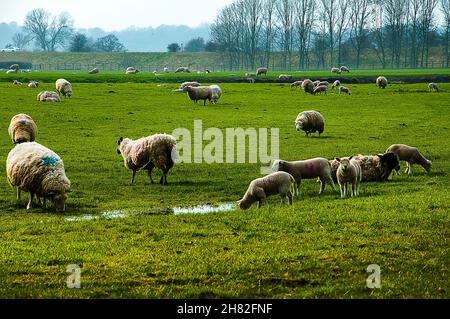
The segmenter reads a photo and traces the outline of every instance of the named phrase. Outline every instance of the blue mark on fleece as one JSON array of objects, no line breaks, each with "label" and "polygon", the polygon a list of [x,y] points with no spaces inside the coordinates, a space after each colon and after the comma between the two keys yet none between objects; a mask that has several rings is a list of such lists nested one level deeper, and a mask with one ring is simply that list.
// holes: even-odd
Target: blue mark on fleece
[{"label": "blue mark on fleece", "polygon": [[28,124],[28,121],[24,119],[24,120],[19,121],[20,124],[24,126]]},{"label": "blue mark on fleece", "polygon": [[56,165],[59,161],[60,160],[52,156],[46,156],[42,158],[42,164],[45,166],[56,166]]}]

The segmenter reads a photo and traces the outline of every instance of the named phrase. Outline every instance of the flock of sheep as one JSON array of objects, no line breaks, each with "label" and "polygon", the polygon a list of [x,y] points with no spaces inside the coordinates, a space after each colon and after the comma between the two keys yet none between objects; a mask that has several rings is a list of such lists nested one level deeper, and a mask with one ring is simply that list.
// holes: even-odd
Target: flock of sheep
[{"label": "flock of sheep", "polygon": [[[407,161],[406,174],[412,174],[412,165],[419,164],[429,173],[433,163],[425,158],[417,148],[402,144],[394,144],[387,148],[385,153],[372,156],[359,155],[332,159],[319,158],[297,161],[276,160],[272,167],[273,173],[252,181],[242,199],[237,202],[240,209],[248,209],[255,201],[259,207],[267,202],[267,196],[279,194],[283,202],[286,198],[291,205],[295,195],[300,196],[301,179],[317,179],[320,184],[320,195],[324,192],[327,182],[336,191],[335,183],[339,184],[342,198],[347,196],[348,184],[352,184],[351,197],[359,195],[360,181],[386,181],[393,172],[398,172],[400,168],[400,161]],[[25,114],[17,114],[11,120],[8,132],[15,147],[11,150],[7,158],[7,177],[10,185],[17,188],[17,200],[20,200],[21,191],[30,193],[27,209],[33,209],[35,195],[39,205],[46,206],[46,200],[52,201],[57,211],[64,211],[67,195],[70,191],[70,182],[65,173],[63,161],[55,152],[36,142],[37,126],[33,119]],[[173,136],[165,134],[156,134],[136,140],[121,137],[118,141],[116,150],[123,158],[124,166],[132,171],[131,183],[134,183],[136,172],[146,170],[153,184],[152,172],[155,167],[164,172],[159,184],[167,185],[167,175],[177,157],[177,143]],[[223,93],[218,85],[202,86],[197,82],[184,82],[176,92],[185,92],[195,104],[199,100],[208,100],[214,105]],[[295,121],[297,131],[303,130],[307,136],[316,132],[322,134],[325,128],[325,119],[319,112],[312,110],[299,113]],[[72,84],[64,79],[58,79],[55,84],[56,91],[41,91],[36,100],[44,102],[60,102],[62,97],[72,97]],[[291,87],[302,87],[305,92],[315,94],[327,90],[328,82],[305,80],[291,83]],[[384,89],[388,83],[386,77],[378,77],[375,84]],[[352,93],[337,81],[333,83],[332,89],[339,87],[339,92]],[[267,68],[257,69],[256,75],[267,74]],[[429,89],[440,90],[435,83],[429,83]],[[39,82],[30,82],[30,87],[38,87]],[[128,68],[126,72],[136,73],[138,69]],[[340,67],[340,72],[348,71],[348,68]],[[94,74],[99,72],[91,69]]]}]

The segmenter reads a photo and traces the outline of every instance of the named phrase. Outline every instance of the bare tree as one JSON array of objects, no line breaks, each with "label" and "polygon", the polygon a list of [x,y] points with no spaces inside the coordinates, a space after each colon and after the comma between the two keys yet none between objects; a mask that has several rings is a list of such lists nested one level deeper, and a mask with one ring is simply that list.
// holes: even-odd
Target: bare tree
[{"label": "bare tree", "polygon": [[368,19],[370,15],[370,6],[371,0],[350,0],[349,5],[351,9],[351,15],[350,36],[351,42],[356,52],[356,68],[359,68],[360,65],[361,55],[367,35]]},{"label": "bare tree", "polygon": [[450,54],[449,50],[450,32],[450,1],[446,0],[441,0],[440,5],[440,9],[444,17],[445,33],[445,53],[446,67],[448,68],[450,65]]},{"label": "bare tree", "polygon": [[421,0],[422,4],[421,5],[421,31],[422,39],[421,62],[421,67],[428,67],[429,57],[429,34],[432,28],[434,15],[434,11],[437,5],[438,0]]},{"label": "bare tree", "polygon": [[338,65],[342,65],[342,43],[344,35],[348,28],[350,21],[350,13],[349,0],[338,0],[337,4],[336,13],[336,21],[337,23],[336,32],[338,47]]},{"label": "bare tree", "polygon": [[334,38],[337,19],[337,0],[321,0],[322,5],[321,8],[322,12],[321,16],[326,22],[328,33],[329,45],[330,65],[333,65],[334,61],[334,50],[335,40]]},{"label": "bare tree", "polygon": [[262,25],[261,22],[263,17],[261,15],[261,0],[247,0],[242,2],[244,17],[245,36],[244,43],[248,47],[247,51],[249,64],[253,70],[255,68],[256,56],[257,53]]},{"label": "bare tree", "polygon": [[420,15],[422,0],[410,0],[409,10],[408,14],[410,21],[410,35],[411,43],[410,47],[411,59],[411,67],[417,67],[418,57],[418,49],[417,51],[418,43],[418,33],[420,21]]},{"label": "bare tree", "polygon": [[264,48],[265,52],[264,57],[264,62],[265,60],[264,66],[269,67],[271,53],[273,49],[273,38],[275,33],[274,26],[274,15],[275,1],[271,0],[264,0],[262,6],[263,4],[263,11],[264,20],[263,18],[264,40]]},{"label": "bare tree", "polygon": [[20,49],[24,49],[31,41],[31,37],[23,33],[15,33],[12,38],[13,45],[18,48]]},{"label": "bare tree", "polygon": [[311,33],[314,22],[315,15],[314,14],[315,4],[315,0],[295,0],[294,5],[295,26],[297,33],[298,51],[299,57],[299,61],[298,66],[300,70],[304,69],[306,66],[308,58],[308,53],[310,46]]},{"label": "bare tree", "polygon": [[285,69],[291,69],[291,62],[293,43],[293,35],[294,37],[293,28],[293,6],[292,0],[279,0],[276,4],[276,10],[279,22],[280,38],[280,49],[281,47],[283,57],[282,62],[282,67]]},{"label": "bare tree", "polygon": [[373,46],[377,56],[382,65],[382,69],[386,68],[387,60],[386,62],[385,34],[384,19],[383,0],[375,0],[370,10],[371,15],[370,16],[370,23],[371,23],[374,35],[374,41]]},{"label": "bare tree", "polygon": [[384,0],[383,2],[385,14],[385,23],[388,30],[388,36],[390,41],[391,51],[391,66],[400,67],[400,61],[402,49],[402,43],[405,27],[405,20],[407,13],[407,1],[401,0]]}]

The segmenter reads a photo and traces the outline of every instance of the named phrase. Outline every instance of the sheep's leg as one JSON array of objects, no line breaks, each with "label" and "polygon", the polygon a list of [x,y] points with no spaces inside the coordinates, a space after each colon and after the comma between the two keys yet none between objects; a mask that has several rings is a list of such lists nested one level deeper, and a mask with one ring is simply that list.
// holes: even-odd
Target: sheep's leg
[{"label": "sheep's leg", "polygon": [[204,106],[206,106],[206,98],[204,101]]},{"label": "sheep's leg", "polygon": [[136,172],[137,171],[133,170],[132,175],[131,184],[134,184],[135,176]]},{"label": "sheep's leg", "polygon": [[324,192],[325,186],[325,182],[321,177],[320,179],[320,188],[319,195],[323,194]]},{"label": "sheep's leg", "polygon": [[289,191],[287,194],[288,201],[289,205],[293,205],[293,196],[292,192]]},{"label": "sheep's leg", "polygon": [[43,200],[43,208],[46,208],[47,207],[46,202],[47,199],[44,195]]},{"label": "sheep's leg", "polygon": [[412,164],[408,162],[407,164],[408,166],[408,175],[412,175]]},{"label": "sheep's leg", "polygon": [[154,183],[154,181],[152,177],[152,172],[155,166],[151,163],[149,163],[145,168],[152,184]]},{"label": "sheep's leg", "polygon": [[352,197],[356,197],[357,196],[356,187],[356,181],[353,181],[352,184],[352,191],[351,195]]},{"label": "sheep's leg", "polygon": [[33,209],[33,202],[35,194],[31,192],[30,193],[30,197],[29,201],[27,205],[27,210]]},{"label": "sheep's leg", "polygon": [[17,201],[20,201],[21,193],[21,192],[19,188],[20,187],[16,187],[16,191]]},{"label": "sheep's leg", "polygon": [[343,184],[339,184],[341,193],[341,198],[342,198],[346,197],[344,195],[344,185]]}]

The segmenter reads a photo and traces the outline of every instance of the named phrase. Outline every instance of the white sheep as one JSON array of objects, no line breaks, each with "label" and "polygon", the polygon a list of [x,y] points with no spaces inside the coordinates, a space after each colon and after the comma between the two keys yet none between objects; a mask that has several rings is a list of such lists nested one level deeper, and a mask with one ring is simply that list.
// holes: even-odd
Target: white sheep
[{"label": "white sheep", "polygon": [[261,74],[267,75],[268,71],[268,68],[267,68],[261,67],[263,68],[258,68],[256,71],[256,76],[263,75]]},{"label": "white sheep", "polygon": [[7,74],[14,74],[18,73],[18,70],[14,69],[9,69],[11,70],[7,70],[6,73]]},{"label": "white sheep", "polygon": [[37,96],[37,100],[43,102],[60,102],[59,94],[53,91],[41,91]]},{"label": "white sheep", "polygon": [[129,67],[127,68],[125,73],[128,74],[136,74],[140,72],[139,70],[133,67]]},{"label": "white sheep", "polygon": [[175,73],[191,73],[191,72],[188,67],[180,67],[176,69]]},{"label": "white sheep", "polygon": [[63,95],[64,96],[71,97],[73,93],[72,90],[72,86],[70,82],[66,80],[61,78],[62,79],[58,79],[55,83],[56,91],[57,91],[59,96]]},{"label": "white sheep", "polygon": [[332,74],[333,73],[335,73],[340,74],[341,72],[340,68],[334,67],[331,69]]},{"label": "white sheep", "polygon": [[333,82],[332,86],[332,90],[334,90],[336,88],[341,86],[341,82],[338,80],[337,80]]},{"label": "white sheep", "polygon": [[340,164],[337,170],[337,180],[340,187],[341,193],[341,198],[345,198],[347,195],[348,182],[352,184],[352,191],[351,196],[354,197],[359,196],[359,191],[360,183],[362,179],[362,172],[361,167],[358,161],[351,157],[349,158],[336,158],[336,161]]},{"label": "white sheep", "polygon": [[394,144],[389,147],[386,151],[386,153],[391,152],[397,155],[400,161],[407,161],[407,167],[405,171],[408,175],[412,175],[412,165],[415,164],[421,165],[428,173],[431,171],[432,166],[432,162],[424,157],[417,148],[413,147],[403,144]]},{"label": "white sheep", "polygon": [[124,162],[124,166],[132,171],[131,185],[134,181],[136,172],[142,169],[147,170],[148,175],[153,184],[152,171],[155,167],[161,169],[163,173],[163,175],[160,180],[160,184],[164,185],[167,184],[167,175],[169,171],[173,166],[176,159],[176,140],[173,136],[165,134],[156,134],[151,136],[142,138],[135,141],[131,139],[121,137],[117,143],[117,152],[122,155]]},{"label": "white sheep", "polygon": [[201,86],[201,84],[197,82],[193,81],[194,82],[185,82],[180,85],[179,89],[183,91],[183,92],[187,92],[187,88],[188,86],[197,87]]},{"label": "white sheep", "polygon": [[312,133],[319,132],[319,137],[323,133],[325,125],[325,121],[323,116],[319,112],[312,110],[306,111],[299,113],[294,123],[297,131],[303,130],[308,137]]},{"label": "white sheep", "polygon": [[347,87],[344,86],[340,86],[339,89],[339,94],[345,93],[346,94],[350,95],[352,94],[351,90]]},{"label": "white sheep", "polygon": [[26,142],[34,142],[37,134],[37,126],[33,119],[29,115],[25,114],[17,114],[11,119],[9,127],[8,132],[13,144],[18,144]]},{"label": "white sheep", "polygon": [[376,85],[380,88],[385,89],[388,84],[388,80],[383,76],[381,76],[376,79]]},{"label": "white sheep", "polygon": [[430,92],[433,91],[439,92],[440,90],[437,84],[432,82],[433,83],[429,83],[428,86]]},{"label": "white sheep", "polygon": [[305,79],[302,84],[301,86],[305,93],[308,93],[313,94],[314,92],[315,86],[313,82],[309,79]]},{"label": "white sheep", "polygon": [[248,77],[255,77],[258,75],[255,73],[245,73],[245,76]]},{"label": "white sheep", "polygon": [[13,84],[15,85],[22,86],[23,83],[17,80],[13,80]]},{"label": "white sheep", "polygon": [[264,177],[253,180],[250,184],[246,192],[241,200],[237,201],[238,206],[243,210],[249,209],[253,203],[257,202],[257,206],[258,208],[267,203],[267,197],[279,194],[283,203],[286,198],[291,206],[293,203],[293,195],[296,191],[296,184],[293,176],[285,172],[276,172]]},{"label": "white sheep", "polygon": [[30,83],[28,85],[29,88],[37,88],[39,86],[39,82],[34,81],[30,81]]},{"label": "white sheep", "polygon": [[87,73],[92,74],[98,74],[99,73],[99,69],[98,68],[94,68]]},{"label": "white sheep", "polygon": [[319,194],[322,194],[324,191],[326,183],[329,183],[336,192],[336,188],[332,178],[330,162],[324,158],[314,158],[310,159],[301,161],[288,161],[278,160],[274,161],[272,167],[272,171],[282,171],[286,172],[290,174],[294,177],[297,187],[297,195],[299,195],[300,185],[302,179],[312,179],[319,178],[321,183],[320,190]]},{"label": "white sheep", "polygon": [[214,104],[215,105],[220,98],[222,94],[222,92],[221,88],[217,85],[211,85],[210,88],[211,92],[210,99],[210,103]]},{"label": "white sheep", "polygon": [[255,79],[253,78],[246,78],[246,81],[251,84],[254,84],[255,83]]},{"label": "white sheep", "polygon": [[313,83],[315,87],[319,86],[321,81],[319,80],[314,81]]},{"label": "white sheep", "polygon": [[328,87],[324,85],[320,85],[318,86],[314,89],[313,94],[316,95],[318,93],[325,93],[323,94],[327,95],[328,89]]},{"label": "white sheep", "polygon": [[165,73],[169,73],[169,68],[168,67],[164,67],[163,72]]},{"label": "white sheep", "polygon": [[26,209],[32,209],[35,195],[39,198],[44,198],[44,207],[47,198],[53,202],[57,212],[65,210],[65,203],[67,199],[67,193],[70,192],[70,181],[66,176],[62,159],[53,151],[35,142],[30,142],[16,145],[9,153],[6,161],[8,181],[12,187],[17,187],[17,199],[20,200],[20,191],[30,192],[30,198]]},{"label": "white sheep", "polygon": [[291,75],[281,74],[278,79],[280,80],[278,81],[284,81],[282,82],[290,81],[292,80],[292,76]]},{"label": "white sheep", "polygon": [[344,72],[345,72],[349,73],[350,71],[350,69],[349,68],[345,66],[341,66],[340,69],[341,73]]},{"label": "white sheep", "polygon": [[303,83],[303,81],[296,81],[290,84],[291,88],[297,87],[301,87]]}]

